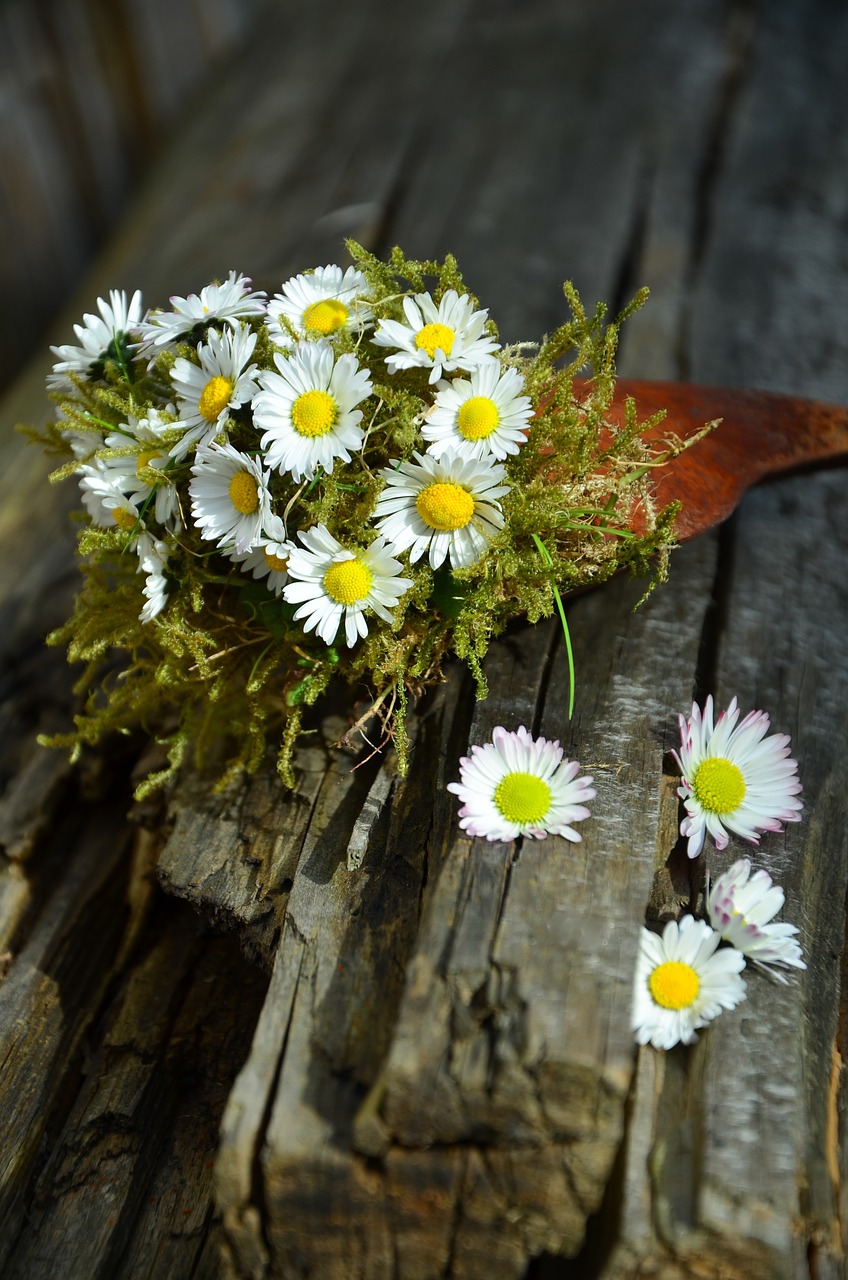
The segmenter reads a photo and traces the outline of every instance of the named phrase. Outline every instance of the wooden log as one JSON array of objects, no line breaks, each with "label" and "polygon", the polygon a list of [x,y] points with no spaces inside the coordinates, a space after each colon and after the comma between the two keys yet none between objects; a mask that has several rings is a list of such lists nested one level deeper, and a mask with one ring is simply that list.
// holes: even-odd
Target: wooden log
[{"label": "wooden log", "polygon": [[[844,935],[844,765],[827,754],[847,706],[838,637],[847,611],[837,550],[844,542],[844,498],[839,476],[798,480],[746,504],[731,530],[675,553],[672,584],[633,615],[634,587],[623,581],[568,605],[580,679],[577,719],[565,722],[563,653],[550,626],[515,633],[492,650],[493,697],[477,707],[458,673],[415,713],[415,769],[403,785],[376,759],[353,773],[335,720],[302,756],[299,788],[287,799],[262,776],[216,801],[191,777],[172,798],[172,827],[158,861],[162,884],[217,921],[230,923],[272,976],[248,1058],[227,1104],[215,1175],[229,1271],[238,1276],[521,1277],[534,1254],[575,1254],[574,1275],[783,1275],[813,1255],[821,1275],[837,1275],[843,1154],[833,1137],[842,1100],[837,959]],[[573,274],[588,297],[620,298],[646,274],[659,296],[625,334],[621,367],[633,376],[688,373],[702,381],[759,383],[823,398],[845,399],[834,346],[842,288],[797,226],[835,228],[846,168],[823,164],[821,146],[839,135],[839,60],[846,19],[822,3],[763,14],[706,0],[688,6],[524,5],[497,14],[440,3],[403,13],[383,0],[352,8],[330,0],[292,24],[282,9],[178,134],[74,311],[111,286],[144,287],[148,301],[196,288],[235,264],[269,287],[308,264],[336,259],[342,232],[428,254],[454,249],[511,338],[525,337],[558,320],[552,276]],[[67,772],[26,768],[34,754],[19,730],[10,750],[11,793],[0,818],[16,856],[0,868],[18,923],[11,932],[5,1028],[21,1024],[30,999],[53,1016],[43,1048],[24,1038],[8,1089],[35,1067],[25,1118],[38,1118],[1,1184],[15,1229],[7,1265],[54,1274],[68,1255],[81,1274],[216,1273],[207,1184],[208,1123],[196,1148],[190,1122],[169,1110],[143,1135],[155,1098],[178,1074],[184,1035],[204,1041],[198,1058],[217,1107],[254,1022],[262,980],[241,1008],[233,994],[248,972],[195,925],[181,938],[167,914],[115,918],[89,956],[88,915],[29,887],[29,866],[51,870],[50,837],[76,782]],[[714,1026],[694,1050],[633,1054],[628,1027],[630,973],[644,910],[660,921],[688,900],[698,881],[675,855],[675,783],[662,772],[678,711],[707,690],[766,706],[799,745],[810,812],[805,823],[767,846],[790,894],[786,917],[800,923],[811,971],[786,993],[750,981],[749,1003]],[[468,743],[519,719],[565,743],[599,779],[599,798],[578,850],[554,840],[516,850],[462,838],[445,787]],[[33,595],[9,567],[31,562],[31,511],[53,511],[39,459],[4,445],[0,515],[11,618],[33,599],[31,638],[69,562],[61,534]],[[771,123],[796,76],[827,99],[825,140],[805,147],[808,113],[793,121],[805,182],[795,192]],[[109,893],[85,886],[92,835],[70,832],[64,902],[117,903],[122,893],[118,859],[101,868]],[[45,957],[64,918],[72,1006],[56,1011],[24,956]],[[222,995],[220,1021],[190,975],[194,960],[240,976]],[[150,1020],[155,1070],[109,1029]],[[116,1170],[114,1215],[91,1195],[108,1167]],[[13,687],[8,724],[44,716]],[[92,1036],[95,1078],[77,1083],[84,1033]],[[186,1178],[193,1197],[184,1232],[174,1228],[189,1200],[163,1194]],[[767,1054],[801,1025],[804,1044]],[[791,298],[772,292],[775,275],[795,281]],[[22,1230],[25,1202],[35,1203],[33,1239]],[[170,964],[189,1003],[163,983]],[[404,76],[392,56],[403,34]]]}]

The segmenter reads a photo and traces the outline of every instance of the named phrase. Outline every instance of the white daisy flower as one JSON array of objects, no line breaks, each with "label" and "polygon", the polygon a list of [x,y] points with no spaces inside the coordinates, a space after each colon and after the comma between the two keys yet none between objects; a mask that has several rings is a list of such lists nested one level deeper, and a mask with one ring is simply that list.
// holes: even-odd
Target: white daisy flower
[{"label": "white daisy flower", "polygon": [[797,927],[787,923],[770,923],[784,905],[785,897],[783,889],[774,884],[767,872],[760,870],[751,875],[751,861],[744,858],[735,863],[711,885],[707,876],[707,912],[711,925],[729,943],[780,982],[788,981],[774,966],[806,969],[800,945],[794,936],[798,933]]},{"label": "white daisy flower", "polygon": [[294,344],[290,332],[281,321],[288,321],[299,337],[309,339],[330,338],[342,329],[361,330],[370,319],[371,311],[368,301],[368,284],[364,275],[352,267],[344,271],[338,265],[326,265],[309,274],[300,274],[286,282],[268,304],[267,328],[272,340],[279,346],[290,347]]},{"label": "white daisy flower", "polygon": [[264,371],[258,376],[262,389],[253,399],[253,414],[256,427],[263,432],[261,443],[268,466],[293,475],[295,482],[312,477],[319,466],[331,474],[336,458],[349,463],[352,452],[362,443],[361,410],[355,407],[372,393],[372,385],[368,371],[349,353],[336,358],[332,346],[323,340],[313,343],[300,343],[289,355],[275,354],[276,372]]},{"label": "white daisy flower", "polygon": [[187,336],[197,327],[224,320],[232,329],[238,329],[240,318],[265,315],[265,291],[250,292],[251,279],[232,270],[222,284],[213,283],[204,287],[199,294],[192,294],[187,297],[173,296],[170,300],[173,311],[152,311],[140,326],[143,350],[149,352]]},{"label": "white daisy flower", "polygon": [[100,315],[84,314],[82,324],[73,326],[80,345],[66,344],[49,348],[59,359],[47,381],[48,388],[61,390],[70,389],[73,385],[67,375],[73,373],[82,380],[102,376],[104,362],[107,357],[119,361],[126,356],[130,340],[141,325],[142,295],[137,289],[128,302],[126,291],[111,290],[108,303],[102,298],[96,299]]},{"label": "white daisy flower", "polygon": [[263,522],[263,532],[249,552],[239,554],[234,550],[228,550],[226,554],[233,563],[239,564],[244,572],[249,572],[253,578],[257,580],[267,578],[267,586],[278,598],[288,580],[288,561],[296,546],[286,539],[285,527],[281,518],[270,513]]},{"label": "white daisy flower", "polygon": [[729,830],[757,845],[759,831],[783,831],[782,822],[798,821],[803,804],[796,797],[803,787],[797,777],[797,762],[789,757],[789,735],[778,734],[765,738],[771,723],[766,712],[753,710],[737,727],[739,713],[735,697],[713,726],[713,700],[711,694],[706,700],[703,714],[695,703],[689,721],[680,715],[681,749],[673,753],[682,773],[682,785],[678,790],[688,816],[680,824],[681,835],[688,838],[689,858],[699,856],[708,831],[719,850],[727,847]]},{"label": "white daisy flower", "polygon": [[170,450],[171,455],[180,461],[194,444],[208,445],[224,428],[230,412],[249,401],[256,389],[256,364],[248,365],[256,343],[256,335],[242,325],[221,334],[214,330],[209,331],[206,343],[197,344],[198,365],[181,357],[175,361],[171,374],[177,398],[179,419],[186,427],[185,435]]},{"label": "white daisy flower", "polygon": [[484,332],[488,310],[473,311],[473,303],[468,295],[459,296],[452,288],[445,293],[437,306],[429,292],[402,301],[407,323],[391,320],[381,320],[372,338],[373,343],[378,346],[398,348],[394,353],[386,357],[386,363],[391,372],[414,367],[431,368],[429,383],[435,383],[447,372],[458,370],[470,371],[491,358],[500,346]]},{"label": "white daisy flower", "polygon": [[381,472],[387,483],[377,502],[374,514],[377,526],[398,553],[410,548],[410,561],[415,562],[429,550],[429,564],[437,569],[449,554],[452,567],[461,568],[475,563],[485,552],[490,541],[505,524],[498,499],[511,488],[503,483],[505,468],[486,459],[464,458],[449,450],[441,458],[413,453],[413,459],[385,469]]},{"label": "white daisy flower", "polygon": [[102,529],[113,529],[117,526],[130,536],[129,546],[134,546],[139,534],[144,527],[140,505],[135,498],[126,494],[122,486],[125,476],[123,471],[119,472],[97,459],[91,464],[86,464],[79,470],[83,504],[94,524]]},{"label": "white daisy flower", "polygon": [[270,513],[269,473],[262,468],[260,460],[240,452],[230,445],[213,444],[208,447],[198,449],[189,488],[192,516],[204,539],[215,540],[222,549],[233,547],[238,554],[249,551],[261,537],[263,525]]},{"label": "white daisy flower", "polygon": [[[177,490],[167,473],[173,464],[166,438],[176,425],[170,418],[164,419],[162,411],[152,407],[142,419],[131,418],[120,430],[106,435],[105,446],[111,449],[124,449],[132,439],[145,446],[141,452],[107,461],[104,465],[114,473],[116,483],[141,507],[152,501],[152,513],[160,524],[176,529],[181,523]],[[158,474],[159,479],[152,479],[150,472]]]},{"label": "white daisy flower", "polygon": [[158,615],[166,605],[168,592],[165,574],[169,549],[166,542],[154,538],[148,533],[143,533],[139,536],[137,549],[139,558],[138,571],[147,575],[143,591],[146,601],[139,615],[141,621],[148,622]]},{"label": "white daisy flower", "polygon": [[298,534],[305,549],[294,548],[288,560],[289,582],[282,591],[286,602],[299,605],[294,615],[295,620],[305,619],[303,625],[306,632],[313,630],[328,645],[332,644],[343,621],[347,646],[352,648],[358,637],[366,637],[368,630],[365,614],[369,609],[386,622],[393,622],[391,610],[413,582],[401,576],[403,565],[391,556],[383,538],[379,537],[365,550],[349,551],[331,535],[323,524]]},{"label": "white daisy flower", "polygon": [[469,379],[458,379],[440,386],[422,429],[423,438],[430,443],[427,452],[435,457],[441,457],[448,449],[454,449],[459,456],[477,458],[492,456],[501,460],[517,452],[526,439],[527,424],[534,414],[530,398],[522,394],[524,379],[515,369],[502,372],[499,364],[492,360],[473,370]]},{"label": "white daisy flower", "polygon": [[668,1050],[678,1043],[689,1044],[697,1039],[695,1032],[719,1015],[722,1010],[733,1008],[746,998],[745,983],[740,975],[745,963],[745,955],[732,947],[718,949],[722,937],[704,922],[686,914],[679,922],[668,921],[661,936],[642,927],[634,984],[632,1023],[637,1042]]},{"label": "white daisy flower", "polygon": [[471,747],[471,756],[460,758],[460,782],[449,783],[447,789],[459,796],[464,803],[459,812],[459,826],[472,836],[485,838],[491,841],[512,841],[522,836],[540,839],[554,833],[576,843],[583,839],[571,824],[589,817],[591,811],[583,804],[597,795],[590,776],[578,777],[580,763],[566,759],[558,740],[549,741],[542,737],[535,739],[522,725],[514,734],[499,726],[494,729],[491,743]]}]

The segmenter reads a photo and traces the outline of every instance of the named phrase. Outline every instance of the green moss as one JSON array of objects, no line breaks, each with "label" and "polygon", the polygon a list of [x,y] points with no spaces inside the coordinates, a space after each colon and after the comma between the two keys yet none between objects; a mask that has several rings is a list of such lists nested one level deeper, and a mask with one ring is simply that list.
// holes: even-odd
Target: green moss
[{"label": "green moss", "polygon": [[[558,594],[603,581],[621,569],[665,579],[676,507],[654,512],[649,481],[657,456],[644,437],[657,418],[640,421],[637,406],[628,403],[623,427],[610,423],[619,327],[646,298],[643,292],[609,323],[601,306],[588,315],[572,285],[564,286],[568,318],[537,346],[525,343],[501,352],[501,363],[521,372],[534,409],[525,444],[504,463],[509,491],[501,501],[505,524],[478,562],[461,570],[403,563],[412,583],[387,622],[370,613],[367,637],[348,650],[339,635],[330,647],[294,620],[295,609],[202,538],[190,518],[191,455],[160,470],[141,457],[149,448],[129,424],[173,400],[171,373],[176,356],[198,363],[197,350],[188,341],[156,355],[150,367],[121,339],[85,377],[72,377],[69,391],[58,396],[62,417],[36,436],[45,448],[66,458],[52,478],[63,479],[87,466],[123,468],[149,489],[134,529],[83,527],[78,538],[82,584],[72,617],[48,639],[67,648],[69,661],[82,664],[74,729],[46,740],[75,752],[109,734],[142,727],[166,747],[169,765],[140,785],[140,796],[168,782],[188,758],[219,761],[222,739],[232,744],[223,779],[257,769],[275,743],[278,773],[286,786],[293,783],[293,755],[305,708],[321,697],[334,675],[372,689],[377,714],[397,749],[401,773],[407,768],[406,699],[441,679],[444,661],[456,654],[471,668],[480,698],[487,694],[482,664],[489,644],[517,616],[534,622],[555,612]],[[321,522],[350,550],[366,548],[375,535],[372,514],[384,481],[380,472],[426,448],[420,428],[434,396],[426,368],[388,373],[383,350],[359,332],[338,333],[338,351],[352,353],[370,372],[374,391],[361,406],[364,441],[352,461],[297,485],[288,474],[271,476],[272,510],[285,519],[290,536]],[[437,301],[449,289],[466,292],[456,261],[414,261],[395,248],[386,264],[352,242],[348,246],[354,265],[366,275],[374,320],[402,319],[404,295],[429,290]],[[140,534],[167,543],[168,605],[147,623],[139,619],[145,600],[136,544]],[[261,455],[260,435],[245,404],[229,421],[229,441],[246,453]],[[176,532],[156,524],[154,508],[159,485],[175,485],[184,525]],[[249,320],[257,338],[252,360],[262,369],[273,369],[276,349],[260,318]],[[165,451],[180,439],[184,429],[166,413],[161,438]],[[578,373],[591,379],[578,396],[573,381]],[[639,534],[631,527],[636,506],[644,515]],[[69,428],[77,435],[77,454],[70,457]]]}]

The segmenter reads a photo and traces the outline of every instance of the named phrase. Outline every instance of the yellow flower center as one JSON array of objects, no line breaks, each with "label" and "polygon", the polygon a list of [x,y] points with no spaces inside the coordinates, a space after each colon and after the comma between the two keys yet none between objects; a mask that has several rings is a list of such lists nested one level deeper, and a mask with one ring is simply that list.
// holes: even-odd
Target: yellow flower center
[{"label": "yellow flower center", "polygon": [[457,418],[457,429],[466,440],[475,441],[488,437],[498,425],[499,415],[497,407],[490,398],[482,396],[468,398],[460,407]]},{"label": "yellow flower center", "polygon": [[303,327],[307,332],[324,336],[336,332],[346,322],[349,312],[348,308],[337,299],[326,299],[312,304],[306,308],[302,318]]},{"label": "yellow flower center", "polygon": [[697,768],[691,782],[693,794],[702,808],[708,812],[721,815],[731,813],[740,805],[746,795],[746,785],[742,771],[733,762],[721,757],[711,757],[704,760]]},{"label": "yellow flower center", "polygon": [[128,508],[115,508],[112,512],[112,516],[115,524],[121,529],[127,532],[134,530],[138,522],[138,516],[136,512]]},{"label": "yellow flower center", "polygon": [[424,350],[431,360],[435,358],[436,351],[440,349],[446,356],[450,356],[455,337],[454,329],[440,323],[431,323],[424,326],[417,334],[415,338],[415,344],[419,349]]},{"label": "yellow flower center", "polygon": [[652,972],[649,978],[649,988],[655,1003],[666,1009],[679,1010],[691,1006],[697,997],[700,987],[699,977],[692,967],[680,961],[667,961],[657,966]]},{"label": "yellow flower center", "polygon": [[338,407],[333,397],[325,391],[312,390],[301,395],[293,402],[291,413],[292,425],[300,435],[308,437],[322,436],[328,433],[335,424],[338,416]]},{"label": "yellow flower center", "polygon": [[233,475],[229,485],[229,497],[236,510],[245,515],[255,513],[259,506],[259,488],[256,478],[249,472],[245,470],[240,470]]},{"label": "yellow flower center", "polygon": [[157,450],[148,450],[139,454],[137,462],[137,476],[146,467],[150,466],[152,462],[161,456]]},{"label": "yellow flower center", "polygon": [[550,808],[551,796],[550,788],[544,780],[535,775],[517,771],[505,775],[495,790],[493,798],[496,806],[503,817],[509,821],[523,825],[538,824],[545,816]]},{"label": "yellow flower center", "polygon": [[280,572],[284,572],[287,570],[288,558],[278,556],[265,549],[264,554],[265,561],[270,570]]},{"label": "yellow flower center", "polygon": [[323,578],[324,588],[327,594],[334,602],[349,605],[365,599],[370,592],[372,581],[372,574],[365,564],[356,558],[333,563],[326,571]]},{"label": "yellow flower center", "polygon": [[232,396],[235,384],[233,380],[219,375],[209,380],[201,393],[198,404],[198,410],[202,417],[210,423],[215,423],[223,410],[227,407]]},{"label": "yellow flower center", "polygon": [[416,498],[416,508],[423,521],[430,527],[439,531],[453,531],[467,526],[474,514],[474,499],[468,491],[459,485],[451,483],[434,483],[421,490]]}]

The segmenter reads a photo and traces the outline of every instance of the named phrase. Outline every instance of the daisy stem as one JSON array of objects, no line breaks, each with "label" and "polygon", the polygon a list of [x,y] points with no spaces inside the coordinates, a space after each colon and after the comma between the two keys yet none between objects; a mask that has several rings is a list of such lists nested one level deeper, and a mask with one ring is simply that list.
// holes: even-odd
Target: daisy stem
[{"label": "daisy stem", "polygon": [[[574,659],[570,633],[561,596],[556,582],[552,580],[552,588],[562,626],[566,648],[569,671],[569,695],[568,718],[573,718],[576,684]],[[544,563],[549,567],[553,567],[554,561],[541,539],[534,532],[531,536]]]}]

